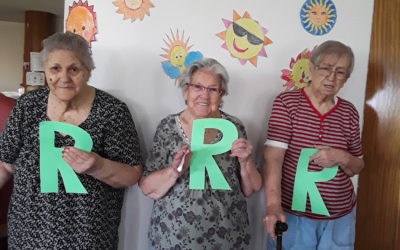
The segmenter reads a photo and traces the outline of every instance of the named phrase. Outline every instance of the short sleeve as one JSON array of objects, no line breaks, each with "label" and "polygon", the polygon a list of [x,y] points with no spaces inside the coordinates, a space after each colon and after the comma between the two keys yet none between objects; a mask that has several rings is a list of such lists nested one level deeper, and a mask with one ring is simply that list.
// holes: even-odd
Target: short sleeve
[{"label": "short sleeve", "polygon": [[267,141],[275,141],[280,142],[285,144],[289,144],[292,134],[292,121],[290,113],[287,107],[279,95],[274,101],[270,118],[269,118],[267,134]]},{"label": "short sleeve", "polygon": [[359,116],[359,115],[355,108],[354,109],[354,113],[352,114],[351,121],[351,130],[350,135],[349,148],[348,150],[353,156],[358,157],[362,157],[362,150],[360,133]]},{"label": "short sleeve", "polygon": [[168,159],[169,153],[168,153],[166,148],[169,148],[164,146],[164,141],[165,143],[167,139],[168,140],[166,132],[164,128],[164,126],[165,120],[163,120],[157,127],[153,140],[153,144],[148,156],[143,167],[143,176],[146,176],[165,167],[168,163]]},{"label": "short sleeve", "polygon": [[137,132],[135,126],[134,122],[128,108],[125,104],[120,104],[115,112],[115,115],[113,115],[106,130],[104,141],[104,157],[110,160],[120,162],[131,166],[140,165],[142,164],[142,160],[140,150],[140,146]]},{"label": "short sleeve", "polygon": [[13,164],[17,159],[19,154],[22,147],[22,131],[23,113],[23,107],[22,98],[18,99],[9,116],[6,124],[0,136],[0,160],[6,163]]}]

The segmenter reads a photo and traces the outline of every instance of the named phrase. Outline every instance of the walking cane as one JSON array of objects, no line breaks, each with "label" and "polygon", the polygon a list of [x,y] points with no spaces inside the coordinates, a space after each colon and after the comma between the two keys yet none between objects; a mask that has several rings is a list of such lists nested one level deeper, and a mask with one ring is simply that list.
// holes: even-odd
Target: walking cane
[{"label": "walking cane", "polygon": [[289,226],[285,223],[280,222],[282,221],[277,221],[277,223],[275,225],[275,233],[277,238],[276,247],[277,250],[281,250],[282,248],[282,233],[287,231],[288,227]]}]

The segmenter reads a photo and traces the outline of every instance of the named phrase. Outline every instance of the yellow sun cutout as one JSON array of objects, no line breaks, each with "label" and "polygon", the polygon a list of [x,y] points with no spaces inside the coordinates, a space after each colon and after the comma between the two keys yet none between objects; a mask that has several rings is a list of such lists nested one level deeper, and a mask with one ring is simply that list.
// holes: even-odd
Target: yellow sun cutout
[{"label": "yellow sun cutout", "polygon": [[240,63],[243,65],[248,61],[255,66],[257,66],[257,56],[260,56],[267,57],[264,46],[273,42],[265,36],[267,30],[259,25],[258,21],[252,20],[248,12],[244,13],[243,17],[239,16],[236,11],[233,11],[233,21],[222,19],[227,30],[219,33],[218,32],[217,36],[226,42],[221,46],[228,50],[232,56],[238,58]]},{"label": "yellow sun cutout", "polygon": [[289,65],[291,69],[284,69],[280,72],[282,72],[281,78],[287,82],[283,86],[287,88],[285,90],[297,89],[302,88],[308,85],[310,81],[309,80],[309,61],[317,46],[315,46],[312,51],[306,49],[299,53],[296,59],[292,58]]},{"label": "yellow sun cutout", "polygon": [[182,73],[184,69],[184,66],[185,58],[188,53],[188,52],[192,46],[188,46],[189,37],[185,42],[184,39],[184,32],[182,32],[182,36],[180,37],[179,38],[179,33],[178,29],[175,37],[171,29],[171,35],[172,39],[166,34],[167,40],[168,38],[168,42],[164,40],[164,41],[167,46],[167,48],[163,48],[161,49],[167,53],[159,55],[167,59],[168,60],[165,60],[170,62],[172,66],[180,68],[179,69],[180,73]]},{"label": "yellow sun cutout", "polygon": [[122,14],[124,14],[124,20],[130,18],[131,18],[131,22],[133,22],[138,18],[142,21],[146,13],[149,17],[150,15],[149,9],[155,6],[148,0],[117,0],[112,3],[118,7],[117,13]]},{"label": "yellow sun cutout", "polygon": [[161,62],[164,71],[171,79],[175,79],[175,84],[179,78],[186,67],[191,63],[198,60],[202,59],[203,57],[202,53],[198,51],[189,51],[192,46],[187,46],[190,38],[184,39],[184,33],[183,31],[181,37],[177,29],[175,36],[171,29],[171,37],[166,33],[167,42],[164,38],[163,40],[167,47],[168,48],[162,48],[162,50],[167,53],[159,55],[167,60]]}]

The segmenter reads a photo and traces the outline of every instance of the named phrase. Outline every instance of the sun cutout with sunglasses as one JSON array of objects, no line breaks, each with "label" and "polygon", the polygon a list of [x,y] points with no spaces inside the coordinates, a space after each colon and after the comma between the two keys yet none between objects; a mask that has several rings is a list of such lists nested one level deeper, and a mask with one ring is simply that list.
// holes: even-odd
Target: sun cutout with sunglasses
[{"label": "sun cutout with sunglasses", "polygon": [[248,61],[255,66],[257,66],[257,56],[261,56],[266,57],[267,55],[264,48],[265,45],[272,43],[270,39],[265,36],[267,30],[259,25],[259,23],[251,18],[248,12],[244,13],[243,17],[241,17],[233,10],[233,21],[229,21],[225,19],[222,19],[227,29],[228,30],[218,33],[217,36],[226,42],[221,46],[226,49],[230,52],[232,56],[238,58],[240,63],[243,65]]}]

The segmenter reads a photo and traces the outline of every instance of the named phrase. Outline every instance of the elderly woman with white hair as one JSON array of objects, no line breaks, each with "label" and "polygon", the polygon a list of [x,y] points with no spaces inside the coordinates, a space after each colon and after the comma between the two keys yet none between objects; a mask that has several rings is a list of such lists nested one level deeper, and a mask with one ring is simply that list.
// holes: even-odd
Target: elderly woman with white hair
[{"label": "elderly woman with white hair", "polygon": [[[94,66],[87,43],[81,36],[69,32],[54,34],[43,41],[43,58],[48,86],[27,93],[19,98],[0,137],[0,187],[14,175],[14,184],[8,216],[8,249],[118,249],[118,229],[120,221],[124,190],[123,187],[134,185],[141,176],[141,158],[138,138],[131,115],[126,105],[114,97],[87,84]],[[41,193],[40,157],[45,161],[47,156],[39,151],[39,124],[44,121],[55,121],[78,126],[91,136],[93,143],[92,152],[86,152],[75,148],[75,139],[68,135],[56,132],[53,146],[63,149],[61,157],[75,172],[88,194],[67,193],[59,177],[58,192],[52,193]]]},{"label": "elderly woman with white hair", "polygon": [[[261,177],[251,159],[252,145],[246,138],[246,133],[243,124],[236,118],[220,110],[222,97],[227,94],[228,75],[224,67],[216,60],[207,58],[194,62],[185,69],[179,81],[187,107],[179,113],[170,115],[163,119],[157,128],[150,154],[144,166],[144,173],[139,185],[146,196],[155,200],[149,229],[150,249],[249,249],[250,241],[249,222],[245,197],[249,196],[260,189],[262,185]],[[233,143],[230,151],[222,154],[213,156],[232,190],[216,190],[211,188],[209,178],[206,178],[204,190],[189,189],[189,161],[192,153],[184,156],[191,142],[193,120],[203,118],[216,118],[225,119],[233,123],[238,130],[239,138]],[[218,142],[222,137],[221,132],[215,129],[206,129],[203,143],[210,144]],[[178,171],[178,165],[184,157],[183,171]]]},{"label": "elderly woman with white hair", "polygon": [[[268,133],[264,151],[265,164],[264,169],[264,182],[266,193],[266,214],[264,218],[264,222],[268,237],[267,249],[274,249],[276,244],[274,227],[277,221],[287,222],[289,227],[282,244],[283,249],[353,249],[355,236],[355,218],[356,196],[350,177],[360,173],[364,166],[361,147],[359,120],[359,115],[353,104],[337,95],[350,76],[354,66],[354,56],[351,48],[338,41],[327,41],[318,46],[310,59],[309,67],[310,71],[309,78],[311,83],[302,89],[284,92],[278,95],[274,102],[268,126]],[[331,179],[314,183],[325,205],[329,215],[314,212],[312,208],[313,204],[310,197],[306,200],[304,211],[300,211],[293,206],[295,197],[294,190],[297,166],[302,149],[313,149],[318,151],[310,156],[307,171],[312,172],[319,172],[326,168],[338,167],[336,175]],[[300,183],[305,190],[308,183]]]}]

